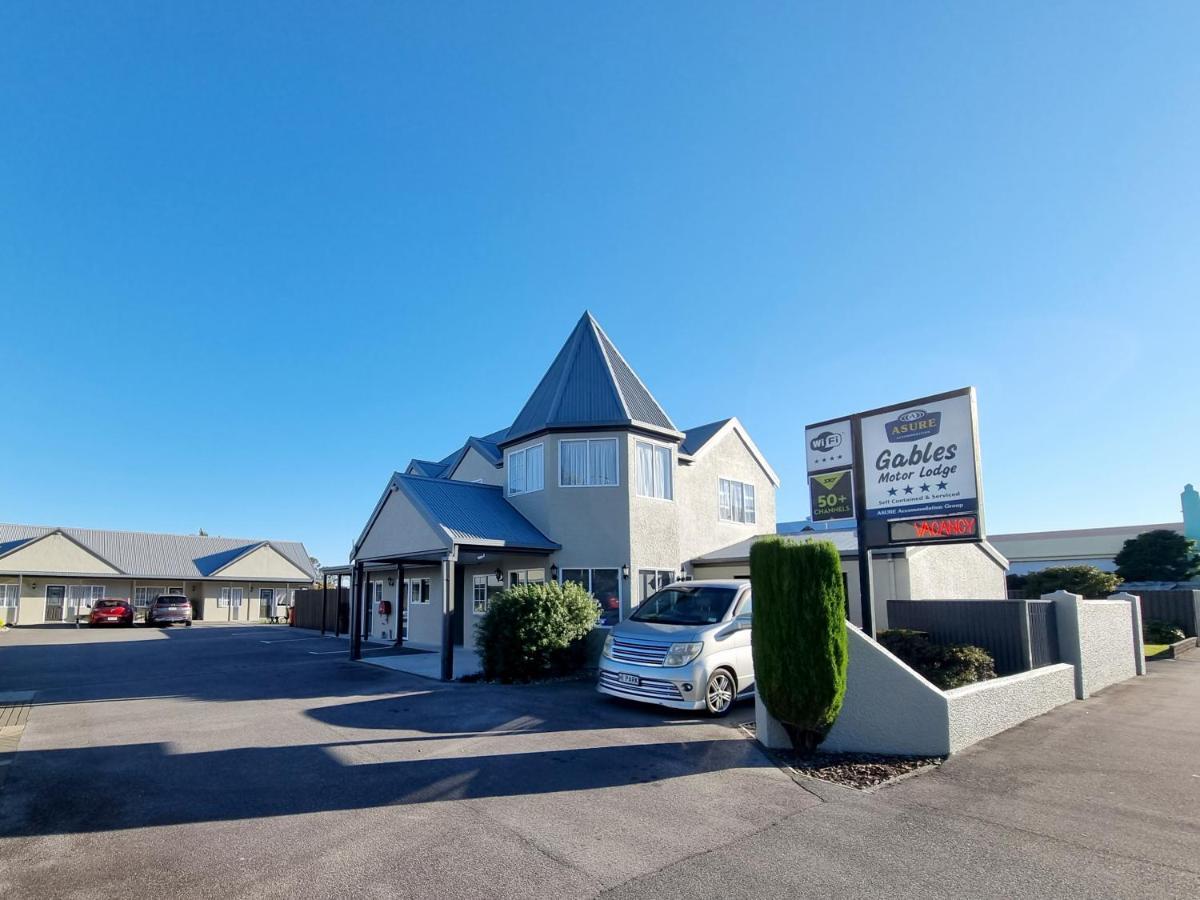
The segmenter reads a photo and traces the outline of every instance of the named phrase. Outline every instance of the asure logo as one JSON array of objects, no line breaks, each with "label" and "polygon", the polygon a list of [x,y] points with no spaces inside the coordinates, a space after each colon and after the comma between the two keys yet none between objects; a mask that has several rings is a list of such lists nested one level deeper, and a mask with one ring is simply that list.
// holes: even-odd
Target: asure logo
[{"label": "asure logo", "polygon": [[940,431],[941,412],[927,412],[921,409],[905,411],[894,420],[886,423],[885,428],[888,441],[893,443],[902,442],[910,442],[935,435]]},{"label": "asure logo", "polygon": [[810,442],[810,447],[813,451],[824,452],[834,449],[841,445],[843,439],[840,433],[825,431],[814,437]]}]

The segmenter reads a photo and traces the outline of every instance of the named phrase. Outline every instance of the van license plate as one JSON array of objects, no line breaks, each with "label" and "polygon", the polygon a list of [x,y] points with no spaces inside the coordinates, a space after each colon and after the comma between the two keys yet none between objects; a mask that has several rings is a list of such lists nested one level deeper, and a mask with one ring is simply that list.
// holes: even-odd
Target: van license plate
[{"label": "van license plate", "polygon": [[638,676],[626,673],[618,673],[618,679],[620,683],[635,686],[640,686],[640,679]]}]

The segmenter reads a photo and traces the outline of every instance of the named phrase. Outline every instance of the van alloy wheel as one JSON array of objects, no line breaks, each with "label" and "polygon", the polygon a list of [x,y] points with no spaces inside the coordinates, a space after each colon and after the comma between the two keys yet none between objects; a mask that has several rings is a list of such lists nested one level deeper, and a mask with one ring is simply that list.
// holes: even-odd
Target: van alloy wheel
[{"label": "van alloy wheel", "polygon": [[735,689],[733,679],[725,669],[719,669],[708,680],[705,692],[705,700],[706,708],[710,715],[718,717],[728,714],[732,707],[735,694]]}]

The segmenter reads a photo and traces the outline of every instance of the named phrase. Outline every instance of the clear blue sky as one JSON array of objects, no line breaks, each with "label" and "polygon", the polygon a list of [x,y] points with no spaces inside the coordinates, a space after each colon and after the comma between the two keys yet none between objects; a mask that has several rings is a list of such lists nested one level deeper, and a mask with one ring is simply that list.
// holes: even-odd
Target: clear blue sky
[{"label": "clear blue sky", "polygon": [[509,423],[584,308],[590,308],[681,427],[738,414],[781,474],[780,520],[805,516],[804,423],[973,383],[979,391],[987,511],[993,532],[1177,520],[1182,483],[1200,479],[1197,330],[1200,319],[1200,6],[1194,3],[825,4],[66,3],[8,0],[0,8],[0,419],[0,521],[301,539],[325,563],[343,560],[392,470]]}]

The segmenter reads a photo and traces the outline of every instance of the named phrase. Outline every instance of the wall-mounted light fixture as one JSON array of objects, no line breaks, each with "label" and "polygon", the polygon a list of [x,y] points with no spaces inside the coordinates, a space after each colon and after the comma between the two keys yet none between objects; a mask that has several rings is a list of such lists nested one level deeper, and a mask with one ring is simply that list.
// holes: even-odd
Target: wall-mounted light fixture
[{"label": "wall-mounted light fixture", "polygon": [[395,580],[394,576],[388,576],[387,581],[388,585],[390,586],[394,586],[395,584]]},{"label": "wall-mounted light fixture", "polygon": [[551,580],[557,582],[558,578],[559,568],[556,564],[552,564],[550,568]]},{"label": "wall-mounted light fixture", "polygon": [[624,579],[628,579],[630,576],[630,567],[628,563],[627,563],[622,566],[622,575]]},{"label": "wall-mounted light fixture", "polygon": [[503,581],[503,572],[501,568],[497,567],[494,573],[494,577],[495,577],[497,581]]}]

